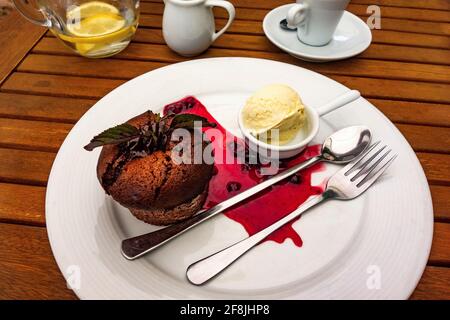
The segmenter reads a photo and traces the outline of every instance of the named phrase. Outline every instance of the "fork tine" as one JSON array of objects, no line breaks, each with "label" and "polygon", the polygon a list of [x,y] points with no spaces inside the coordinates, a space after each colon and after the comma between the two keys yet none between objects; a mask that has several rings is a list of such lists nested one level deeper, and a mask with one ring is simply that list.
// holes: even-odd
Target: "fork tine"
[{"label": "fork tine", "polygon": [[[378,156],[387,146],[388,145],[384,145],[384,146],[380,148],[373,154],[363,163],[357,168],[354,170],[358,170],[357,171],[351,178],[352,183],[354,181],[358,178],[364,174],[365,175],[368,171],[369,173],[370,168],[374,168],[372,167],[370,167],[366,170],[364,170],[367,166],[373,162]],[[383,158],[379,159],[382,160],[382,159]]]},{"label": "fork tine", "polygon": [[[381,152],[382,151],[387,147],[385,146],[379,150],[369,159],[364,163],[360,166],[362,167],[356,175],[350,179],[351,182],[356,181],[357,181],[357,183],[370,175],[370,174],[380,163],[392,150],[390,149],[382,154],[380,155]],[[365,170],[364,170],[367,166],[369,167]],[[379,158],[378,155],[379,155],[381,156]]]},{"label": "fork tine", "polygon": [[343,174],[346,176],[350,174],[354,169],[362,160],[368,154],[382,141],[377,141],[368,148],[362,155],[358,157],[343,168],[342,171],[346,173]]},{"label": "fork tine", "polygon": [[361,187],[364,189],[361,191],[364,191],[374,183],[385,171],[397,157],[399,155],[395,154],[382,166],[376,171],[375,171],[373,175],[369,178],[369,174],[366,175],[363,180],[358,183],[356,187]]}]

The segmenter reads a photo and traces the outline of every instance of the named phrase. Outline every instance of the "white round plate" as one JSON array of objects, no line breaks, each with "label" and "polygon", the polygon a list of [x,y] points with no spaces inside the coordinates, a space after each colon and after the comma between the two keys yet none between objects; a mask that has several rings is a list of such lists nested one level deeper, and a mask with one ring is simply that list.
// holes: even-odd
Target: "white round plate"
[{"label": "white round plate", "polygon": [[[164,105],[189,95],[195,95],[224,127],[238,135],[237,111],[251,93],[266,84],[283,82],[298,90],[304,102],[312,107],[319,106],[349,90],[341,84],[309,70],[278,62],[244,58],[217,58],[191,61],[172,65],[149,72],[126,83],[105,96],[83,116],[68,135],[58,153],[49,178],[46,201],[46,219],[50,243],[58,265],[81,299],[159,299],[168,298],[191,299],[380,299],[405,299],[411,294],[423,272],[431,246],[433,219],[429,189],[422,169],[412,149],[392,123],[365,99],[361,98],[321,119],[321,127],[315,143],[321,143],[326,136],[343,127],[362,124],[371,128],[374,138],[388,144],[399,156],[381,180],[359,198],[351,201],[331,201],[316,207],[294,224],[304,243],[301,249],[288,240],[281,244],[266,241],[247,254],[207,285],[199,287],[190,284],[185,277],[185,268],[193,262],[247,236],[240,224],[222,215],[210,220],[141,259],[126,261],[120,253],[120,240],[156,229],[138,220],[104,193],[95,176],[99,150],[88,152],[82,149],[95,134],[150,109],[159,112]],[[326,176],[336,171],[336,166],[327,165],[326,171],[314,176],[314,184],[322,183]]]},{"label": "white round plate", "polygon": [[331,41],[327,45],[318,47],[307,45],[298,40],[296,31],[290,31],[282,29],[279,24],[282,19],[285,19],[290,8],[293,4],[288,4],[279,7],[269,12],[265,17],[263,23],[263,27],[265,34],[272,43],[284,51],[299,59],[314,62],[324,62],[345,59],[356,55],[367,49],[371,42],[372,38],[371,32],[369,28],[361,19],[349,12],[345,11],[338,25]]}]

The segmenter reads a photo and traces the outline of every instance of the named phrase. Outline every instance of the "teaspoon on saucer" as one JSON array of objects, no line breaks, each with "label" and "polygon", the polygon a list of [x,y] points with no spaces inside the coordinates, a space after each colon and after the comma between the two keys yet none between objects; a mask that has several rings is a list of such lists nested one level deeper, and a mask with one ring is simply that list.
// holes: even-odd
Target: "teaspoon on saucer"
[{"label": "teaspoon on saucer", "polygon": [[289,27],[288,23],[286,19],[282,19],[279,24],[282,29],[289,31],[295,31],[298,29],[295,27]]}]

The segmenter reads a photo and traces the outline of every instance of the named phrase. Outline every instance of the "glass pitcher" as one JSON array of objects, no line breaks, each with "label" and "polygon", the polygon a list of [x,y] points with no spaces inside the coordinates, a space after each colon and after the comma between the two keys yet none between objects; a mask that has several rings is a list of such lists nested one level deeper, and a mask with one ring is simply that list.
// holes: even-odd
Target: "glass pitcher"
[{"label": "glass pitcher", "polygon": [[139,16],[139,0],[13,0],[14,5],[23,16],[32,22],[49,28],[54,35],[70,48],[82,56],[93,58],[99,58],[111,56],[123,50],[129,43],[137,28]]}]

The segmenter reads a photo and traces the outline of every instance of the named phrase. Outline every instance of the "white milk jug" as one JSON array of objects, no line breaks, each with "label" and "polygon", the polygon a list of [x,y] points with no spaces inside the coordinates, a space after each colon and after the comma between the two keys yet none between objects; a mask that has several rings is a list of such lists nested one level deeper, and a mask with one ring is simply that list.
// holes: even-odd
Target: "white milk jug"
[{"label": "white milk jug", "polygon": [[[165,6],[163,17],[163,36],[168,46],[177,53],[184,56],[194,56],[203,52],[219,37],[227,30],[233,21],[235,16],[235,8],[230,2],[222,0],[164,0]],[[214,6],[221,7],[227,10],[229,17],[227,24],[219,31],[215,33],[215,23],[212,9]]]}]

